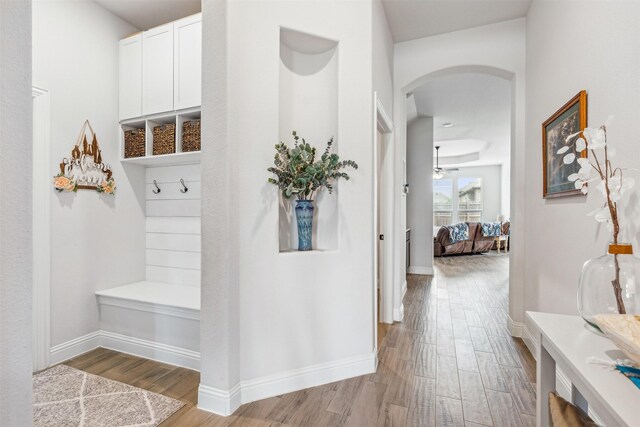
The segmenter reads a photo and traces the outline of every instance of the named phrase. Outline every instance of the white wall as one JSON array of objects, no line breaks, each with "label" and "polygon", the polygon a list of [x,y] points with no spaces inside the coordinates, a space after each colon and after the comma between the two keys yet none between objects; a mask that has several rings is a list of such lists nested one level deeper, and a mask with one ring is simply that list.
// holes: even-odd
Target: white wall
[{"label": "white wall", "polygon": [[[402,179],[402,164],[406,151],[406,119],[404,99],[409,91],[418,86],[427,79],[457,72],[483,72],[511,80],[513,101],[511,117],[512,123],[511,148],[511,181],[510,186],[512,190],[511,209],[513,243],[510,258],[510,317],[516,321],[524,321],[523,287],[524,283],[524,225],[525,221],[524,192],[525,143],[524,139],[525,65],[525,19],[509,21],[396,44],[394,50],[394,121],[396,129],[396,206],[398,217],[402,218],[402,198],[400,194]],[[400,252],[396,261],[397,282],[402,282],[402,268],[405,256]],[[399,222],[397,229],[402,230],[405,224]]]},{"label": "white wall", "polygon": [[[203,120],[203,141],[211,140],[213,146],[203,152],[203,181],[217,178],[209,196],[203,193],[202,376],[200,394],[212,404],[236,395],[236,374],[240,373],[243,401],[304,387],[373,370],[374,331],[373,326],[373,152],[372,14],[370,2],[275,2],[205,2],[203,6],[204,34],[203,119],[217,112],[217,118]],[[338,42],[339,64],[337,137],[340,157],[357,161],[360,166],[348,183],[342,183],[337,197],[340,211],[339,251],[279,253],[277,188],[267,183],[267,167],[273,162],[274,146],[279,140],[279,89],[277,84],[280,62],[280,27],[297,30]],[[220,250],[228,253],[221,271],[212,270],[220,262],[214,259]],[[314,373],[307,375],[291,375],[296,369]],[[232,337],[226,335],[233,332],[237,320],[240,332]],[[362,361],[345,367],[340,363],[353,362],[355,357]],[[223,225],[228,230],[217,235]],[[326,366],[342,366],[333,371]],[[237,297],[230,288],[239,289]],[[308,141],[320,145],[325,141]],[[226,47],[219,44],[226,38]]]},{"label": "white wall", "polygon": [[228,74],[228,47],[230,26],[226,1],[202,0],[203,35],[202,112],[201,118],[202,146],[201,162],[203,182],[212,183],[202,195],[202,280],[200,333],[201,375],[198,403],[201,408],[223,414],[228,414],[234,410],[240,399],[237,388],[240,378],[239,344],[240,338],[239,317],[238,201],[239,197],[238,178],[239,146],[229,137]]},{"label": "white wall", "polygon": [[[640,150],[638,146],[637,124],[640,119],[640,76],[637,71],[640,67],[640,38],[633,36],[637,31],[637,18],[640,14],[640,4],[633,2],[533,2],[527,22],[526,189],[527,226],[525,282],[526,310],[576,314],[576,292],[582,265],[587,259],[604,254],[611,235],[586,214],[605,202],[596,191],[584,197],[543,200],[542,195],[541,144],[540,124],[580,90],[586,89],[588,93],[588,125],[594,127],[602,125],[610,114],[616,118],[608,130],[608,142],[617,149],[617,154],[613,161],[615,166],[637,168],[640,161]],[[640,191],[638,186],[623,203],[622,226],[628,231],[627,236],[637,253],[640,236],[638,219],[640,207],[639,200]],[[577,37],[573,24],[596,22]]]},{"label": "white wall", "polygon": [[411,229],[411,251],[409,272],[415,274],[432,274],[433,266],[433,175],[432,167],[433,161],[433,117],[418,117],[407,124],[407,175],[410,191],[407,197],[407,227]]},{"label": "white wall", "polygon": [[38,1],[33,4],[33,84],[50,92],[51,108],[51,132],[50,173],[52,177],[59,172],[59,163],[63,157],[68,157],[84,121],[89,119],[98,137],[104,160],[111,165],[118,188],[116,196],[100,195],[91,190],[80,190],[76,193],[56,193],[51,185],[51,287],[52,305],[51,344],[55,346],[99,329],[99,315],[94,291],[144,279],[145,265],[144,169],[136,166],[124,169],[118,161],[118,40],[137,30],[92,2],[60,1],[52,2]]},{"label": "white wall", "polygon": [[[240,272],[240,355],[242,380],[247,380],[368,353],[373,350],[372,297],[372,151],[371,16],[370,3],[325,3],[232,2],[228,4],[230,29],[229,50],[234,53],[229,62],[230,84],[231,138],[242,152],[252,154],[243,157],[243,168],[239,170]],[[270,82],[277,81],[279,68],[279,26],[299,30],[338,42],[340,71],[338,89],[338,152],[342,158],[356,160],[360,167],[348,183],[342,182],[338,196],[340,215],[339,251],[332,253],[278,253],[277,230],[278,201],[277,188],[266,183],[266,167],[271,164],[274,152],[273,146],[278,140],[278,87]],[[247,115],[252,117],[252,127],[243,124]],[[308,141],[322,147],[323,141]]]},{"label": "white wall", "polygon": [[481,178],[483,186],[483,207],[482,222],[488,222],[496,221],[498,214],[505,214],[501,210],[502,194],[503,192],[501,187],[502,173],[500,164],[490,166],[468,167],[460,167],[458,171],[454,171],[446,172],[446,177]]},{"label": "white wall", "polygon": [[31,373],[32,367],[31,341],[32,273],[32,111],[31,88],[31,2],[1,1],[0,7],[0,179],[3,184],[0,188],[0,283],[0,423],[6,427],[19,427],[31,425],[32,417]]},{"label": "white wall", "polygon": [[393,111],[393,54],[394,44],[385,12],[381,0],[373,0],[372,7],[372,18],[373,66],[373,87],[391,120]]},{"label": "white wall", "polygon": [[510,164],[506,163],[501,165],[500,169],[501,177],[501,189],[500,212],[507,218],[511,218],[511,186],[510,188],[511,180],[511,169]]}]

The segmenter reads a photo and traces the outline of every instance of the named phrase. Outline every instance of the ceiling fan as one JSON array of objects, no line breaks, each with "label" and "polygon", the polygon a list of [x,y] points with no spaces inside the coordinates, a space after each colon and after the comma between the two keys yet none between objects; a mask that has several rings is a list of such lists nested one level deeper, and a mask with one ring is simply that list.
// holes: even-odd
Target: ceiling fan
[{"label": "ceiling fan", "polygon": [[433,172],[433,178],[437,180],[442,179],[444,176],[444,172],[457,171],[460,169],[456,168],[443,168],[439,167],[439,152],[440,146],[436,146],[436,167],[434,167]]}]

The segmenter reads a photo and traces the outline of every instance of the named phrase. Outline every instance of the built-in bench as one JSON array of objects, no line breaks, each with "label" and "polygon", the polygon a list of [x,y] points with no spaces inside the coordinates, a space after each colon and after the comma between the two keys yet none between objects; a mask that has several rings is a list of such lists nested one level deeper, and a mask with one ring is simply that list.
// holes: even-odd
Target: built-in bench
[{"label": "built-in bench", "polygon": [[96,292],[100,311],[101,335],[101,346],[151,359],[199,370],[200,287],[179,285],[148,281],[142,281]]}]

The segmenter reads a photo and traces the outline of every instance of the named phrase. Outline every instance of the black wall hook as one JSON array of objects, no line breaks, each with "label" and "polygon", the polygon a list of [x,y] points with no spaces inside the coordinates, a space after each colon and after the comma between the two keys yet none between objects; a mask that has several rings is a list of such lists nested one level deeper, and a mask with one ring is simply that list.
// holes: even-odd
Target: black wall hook
[{"label": "black wall hook", "polygon": [[188,190],[187,186],[185,184],[183,179],[181,177],[180,182],[184,188],[179,190],[182,193],[186,193]]},{"label": "black wall hook", "polygon": [[153,180],[153,183],[156,188],[156,190],[152,190],[153,193],[156,194],[160,193],[161,191],[161,190],[158,186],[156,180]]}]

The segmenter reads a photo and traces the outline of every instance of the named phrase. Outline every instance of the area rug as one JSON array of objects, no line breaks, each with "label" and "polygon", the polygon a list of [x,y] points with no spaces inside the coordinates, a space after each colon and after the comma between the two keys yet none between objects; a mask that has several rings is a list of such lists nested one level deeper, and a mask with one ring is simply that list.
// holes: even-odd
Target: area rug
[{"label": "area rug", "polygon": [[59,365],[33,375],[34,426],[65,427],[69,426],[98,427],[147,426],[157,426],[183,406],[183,402],[119,382],[84,372],[65,365]]}]

